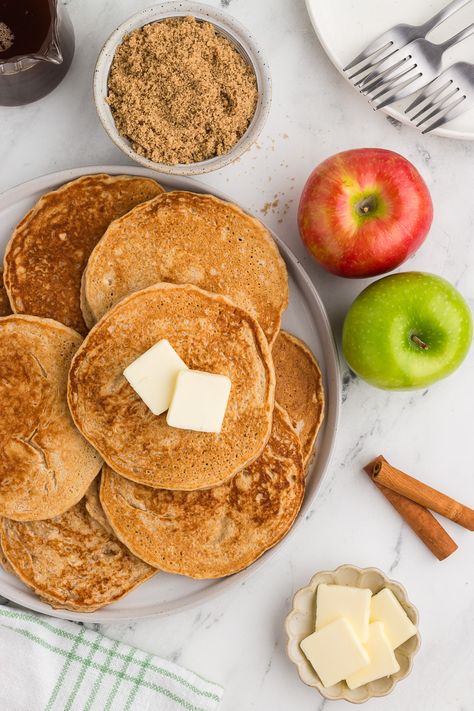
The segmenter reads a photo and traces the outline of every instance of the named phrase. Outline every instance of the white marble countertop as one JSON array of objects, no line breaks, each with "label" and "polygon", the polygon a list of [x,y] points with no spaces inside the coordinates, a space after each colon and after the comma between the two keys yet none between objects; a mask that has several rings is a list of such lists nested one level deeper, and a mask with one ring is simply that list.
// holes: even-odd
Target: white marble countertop
[{"label": "white marble countertop", "polygon": [[[379,567],[404,584],[420,612],[422,645],[410,677],[398,685],[392,696],[369,702],[369,709],[391,711],[466,711],[474,709],[474,534],[446,522],[460,549],[441,564],[423,546],[361,472],[361,466],[381,451],[397,465],[470,504],[474,504],[474,350],[456,374],[426,391],[386,394],[344,374],[344,401],[336,451],[323,487],[310,514],[272,563],[242,585],[201,607],[174,616],[139,623],[103,626],[104,633],[181,663],[222,684],[226,689],[222,711],[314,711],[324,708],[346,708],[342,702],[327,703],[313,690],[304,686],[286,657],[283,624],[294,591],[306,583],[316,570],[331,569],[342,563]],[[273,227],[301,259],[313,279],[327,307],[337,338],[346,309],[365,283],[329,277],[313,263],[299,240],[295,218],[299,194],[311,169],[326,156],[350,147],[380,146],[399,151],[416,165],[430,186],[436,214],[429,238],[408,267],[440,273],[457,285],[474,308],[474,144],[427,137],[369,110],[362,98],[352,91],[328,61],[314,34],[302,0],[220,0],[225,7],[252,30],[259,39],[270,61],[275,88],[271,114],[260,142],[235,165],[205,178],[209,185],[221,188]],[[107,138],[96,116],[91,93],[92,70],[99,48],[116,25],[151,0],[66,0],[76,31],[77,46],[73,66],[63,84],[46,99],[27,107],[0,110],[0,190],[44,173],[87,164],[126,163],[122,155]],[[266,202],[279,202],[264,214]]]}]

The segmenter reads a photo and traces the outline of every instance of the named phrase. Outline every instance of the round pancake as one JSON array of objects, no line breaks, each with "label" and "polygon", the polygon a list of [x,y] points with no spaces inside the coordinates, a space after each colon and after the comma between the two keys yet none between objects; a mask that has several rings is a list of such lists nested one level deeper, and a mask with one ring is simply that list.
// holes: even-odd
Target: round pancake
[{"label": "round pancake", "polygon": [[275,405],[272,432],[266,448],[256,461],[225,484],[204,491],[182,492],[154,489],[131,482],[104,466],[100,494],[103,508],[117,536],[135,555],[164,571],[199,578],[214,578],[229,575],[245,568],[284,537],[293,523],[302,503],[304,492],[304,471],[300,442],[286,413]]},{"label": "round pancake", "polygon": [[17,522],[4,518],[0,521],[0,541],[9,566],[20,579],[53,607],[77,611],[89,612],[118,600],[156,573],[155,569],[137,558],[112,534],[108,532],[89,515],[83,499],[65,513],[49,520],[29,522]]},{"label": "round pancake", "polygon": [[288,284],[286,267],[270,234],[263,224],[234,205],[211,196],[182,192],[171,192],[159,196],[112,223],[90,256],[83,282],[83,302],[96,321],[120,299],[130,293],[159,282],[190,283],[212,292],[226,295],[257,319],[270,342],[274,340],[280,328],[281,315],[288,303]]},{"label": "round pancake", "polygon": [[[190,285],[158,284],[128,296],[105,315],[89,334],[73,360],[69,376],[68,401],[72,415],[79,429],[113,469],[129,479],[158,488],[193,490],[217,485],[230,478],[260,454],[270,434],[274,397],[274,370],[268,343],[259,325],[249,314],[225,297],[207,292]],[[221,434],[197,432],[169,427],[166,422],[166,413],[155,417],[123,376],[124,369],[142,353],[165,337],[190,368],[229,376],[232,385]]]},{"label": "round pancake", "polygon": [[55,321],[28,316],[12,315],[0,319],[0,452],[0,515],[17,520],[30,520],[45,519],[62,513],[80,500],[101,467],[102,459],[75,427],[69,412],[66,399],[67,377],[72,357],[81,343],[83,338],[71,329]]},{"label": "round pancake", "polygon": [[12,312],[9,301],[8,296],[5,289],[3,278],[3,269],[0,269],[0,317],[2,317],[11,314]]},{"label": "round pancake", "polygon": [[318,431],[324,416],[324,392],[321,372],[317,360],[304,342],[285,331],[281,331],[278,336],[272,348],[276,379],[275,399],[288,413],[301,441],[305,467],[311,458]]},{"label": "round pancake", "polygon": [[14,312],[52,318],[65,324],[84,334],[88,330],[83,318],[80,303],[81,276],[91,252],[111,221],[126,213],[138,204],[150,199],[164,190],[154,181],[148,178],[97,174],[82,177],[44,195],[17,226],[7,247],[5,258],[5,285]]}]

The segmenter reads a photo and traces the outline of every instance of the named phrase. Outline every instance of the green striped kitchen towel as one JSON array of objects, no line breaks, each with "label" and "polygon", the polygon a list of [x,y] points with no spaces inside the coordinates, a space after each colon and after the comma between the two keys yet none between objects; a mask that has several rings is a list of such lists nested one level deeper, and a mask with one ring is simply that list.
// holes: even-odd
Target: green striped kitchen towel
[{"label": "green striped kitchen towel", "polygon": [[223,688],[179,666],[97,633],[77,624],[0,605],[0,711],[213,711],[218,708],[223,694]]}]

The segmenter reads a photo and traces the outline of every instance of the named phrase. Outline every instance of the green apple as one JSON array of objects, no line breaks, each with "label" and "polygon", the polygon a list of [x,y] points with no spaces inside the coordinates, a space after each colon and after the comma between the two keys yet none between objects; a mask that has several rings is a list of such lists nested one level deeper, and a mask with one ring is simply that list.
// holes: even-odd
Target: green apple
[{"label": "green apple", "polygon": [[472,319],[469,307],[459,292],[446,280],[436,275],[419,272],[407,272],[387,276],[371,284],[355,299],[345,319],[343,330],[343,353],[351,369],[362,378],[378,388],[404,390],[425,387],[450,374],[458,367],[468,352],[472,338]]}]

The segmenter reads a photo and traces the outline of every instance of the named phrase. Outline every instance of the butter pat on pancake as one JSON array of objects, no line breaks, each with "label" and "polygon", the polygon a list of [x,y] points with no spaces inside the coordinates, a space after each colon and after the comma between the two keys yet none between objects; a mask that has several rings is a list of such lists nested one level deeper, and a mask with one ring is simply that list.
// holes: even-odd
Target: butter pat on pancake
[{"label": "butter pat on pancake", "polygon": [[324,390],[321,372],[317,360],[303,341],[282,330],[274,343],[272,350],[276,379],[275,399],[288,413],[301,440],[305,467],[311,458],[316,438],[324,416]]},{"label": "butter pat on pancake", "polygon": [[44,195],[19,224],[13,233],[5,254],[5,284],[13,310],[17,313],[24,313],[55,319],[73,328],[84,335],[88,330],[82,314],[80,302],[81,277],[90,254],[111,221],[123,215],[138,204],[150,199],[164,191],[154,180],[140,177],[97,174],[82,177]]},{"label": "butter pat on pancake", "polygon": [[17,522],[3,518],[0,523],[0,541],[9,566],[18,577],[38,595],[53,607],[77,611],[90,612],[118,600],[155,574],[156,570],[137,558],[112,534],[108,532],[90,516],[83,500],[63,514],[49,520],[29,522]]},{"label": "butter pat on pancake", "polygon": [[281,315],[288,303],[288,282],[285,264],[271,235],[261,222],[242,211],[239,207],[211,196],[184,192],[170,192],[159,196],[112,223],[90,256],[83,282],[83,302],[96,321],[125,295],[159,282],[187,283],[196,285],[208,291],[229,296],[235,303],[248,311],[257,319],[270,342],[274,340],[280,328]]},{"label": "butter pat on pancake", "polygon": [[[264,448],[270,433],[274,399],[275,378],[271,353],[263,331],[251,315],[225,297],[210,293],[191,285],[157,284],[125,298],[103,317],[89,334],[73,360],[69,376],[68,401],[74,420],[83,434],[115,471],[132,480],[158,488],[193,490],[215,486],[229,479],[258,456]],[[232,387],[220,435],[172,428],[166,422],[166,414],[155,416],[122,375],[126,367],[160,339],[167,339],[189,368],[230,377]]]},{"label": "butter pat on pancake", "polygon": [[11,314],[12,312],[7,293],[6,292],[3,279],[3,269],[0,269],[0,317],[2,317]]},{"label": "butter pat on pancake", "polygon": [[153,489],[124,479],[105,465],[103,470],[100,495],[103,508],[116,534],[135,555],[164,571],[199,578],[216,578],[232,574],[250,565],[267,550],[283,538],[293,524],[302,503],[304,492],[304,470],[300,443],[288,417],[282,409],[275,405],[272,431],[268,444],[259,458],[230,481],[208,490],[190,492]]},{"label": "butter pat on pancake", "polygon": [[82,436],[73,423],[66,401],[67,378],[72,357],[82,342],[82,337],[71,329],[55,321],[28,316],[11,315],[0,319],[0,447],[2,455],[0,459],[0,515],[17,520],[33,520],[49,518],[62,513],[79,501],[100,469],[102,461],[99,455]]}]

